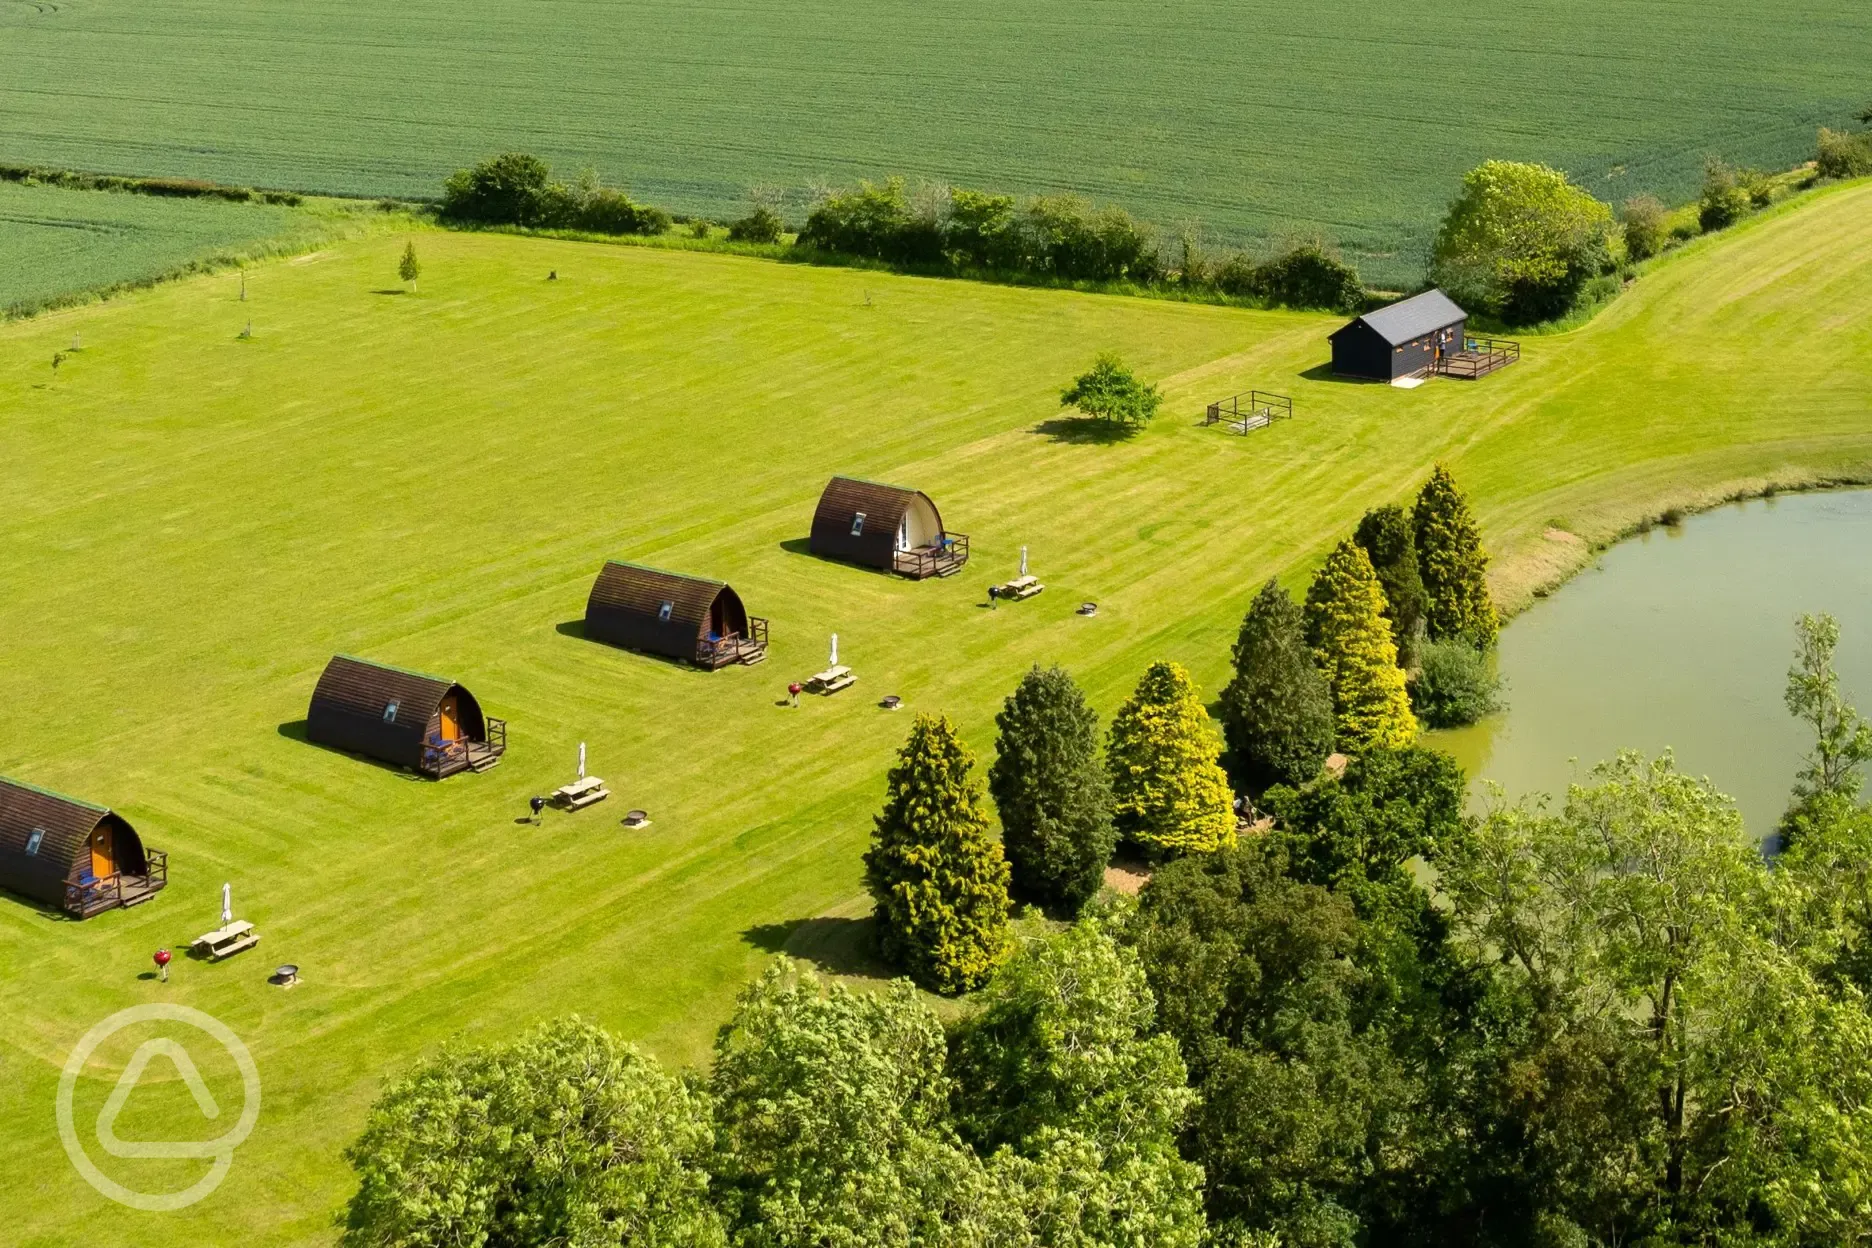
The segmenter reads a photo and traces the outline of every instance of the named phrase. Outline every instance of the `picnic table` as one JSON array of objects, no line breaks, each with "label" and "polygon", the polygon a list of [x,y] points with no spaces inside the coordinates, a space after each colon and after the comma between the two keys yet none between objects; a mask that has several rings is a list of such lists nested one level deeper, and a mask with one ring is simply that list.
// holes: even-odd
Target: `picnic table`
[{"label": "picnic table", "polygon": [[850,668],[841,664],[829,668],[811,677],[806,683],[806,691],[817,694],[828,696],[851,686],[857,678]]},{"label": "picnic table", "polygon": [[1023,575],[1012,580],[999,587],[999,596],[1003,598],[1018,601],[1034,596],[1043,591],[1045,587],[1034,575]]},{"label": "picnic table", "polygon": [[259,936],[250,921],[233,921],[221,928],[198,937],[191,943],[191,947],[204,952],[210,961],[219,961],[258,944]]},{"label": "picnic table", "polygon": [[552,796],[555,803],[569,810],[578,810],[594,804],[607,798],[609,794],[602,779],[595,776],[588,776],[556,789]]}]

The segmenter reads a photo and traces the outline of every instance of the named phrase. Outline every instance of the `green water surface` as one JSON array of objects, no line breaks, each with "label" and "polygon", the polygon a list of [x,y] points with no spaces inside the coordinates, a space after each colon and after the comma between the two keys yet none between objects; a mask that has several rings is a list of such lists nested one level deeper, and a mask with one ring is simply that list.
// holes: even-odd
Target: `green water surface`
[{"label": "green water surface", "polygon": [[1508,710],[1467,730],[1430,734],[1429,743],[1452,752],[1473,776],[1501,783],[1511,797],[1542,790],[1560,795],[1569,781],[1625,746],[1655,754],[1671,747],[1681,770],[1706,776],[1737,802],[1751,832],[1766,836],[1780,815],[1809,740],[1782,703],[1798,614],[1830,611],[1843,628],[1837,663],[1847,695],[1872,715],[1872,491],[1787,495],[1726,507],[1627,541],[1610,550],[1550,599],[1535,605],[1503,631],[1499,648],[1499,669],[1507,681]]}]

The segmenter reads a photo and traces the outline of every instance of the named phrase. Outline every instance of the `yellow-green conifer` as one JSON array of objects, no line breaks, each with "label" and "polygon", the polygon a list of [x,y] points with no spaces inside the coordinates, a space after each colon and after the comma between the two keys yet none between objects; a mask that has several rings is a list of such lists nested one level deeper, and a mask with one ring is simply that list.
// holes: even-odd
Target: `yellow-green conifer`
[{"label": "yellow-green conifer", "polygon": [[1372,748],[1397,748],[1410,744],[1418,732],[1385,609],[1384,593],[1367,553],[1349,539],[1334,549],[1316,576],[1306,599],[1307,636],[1333,694],[1337,743],[1352,753]]},{"label": "yellow-green conifer", "polygon": [[1183,667],[1160,660],[1146,671],[1131,699],[1119,710],[1111,725],[1107,753],[1118,827],[1128,838],[1152,850],[1167,853],[1210,852],[1235,843],[1235,819],[1229,782],[1218,761],[1221,746],[1200,696]]},{"label": "yellow-green conifer", "polygon": [[990,829],[980,784],[972,778],[974,760],[947,716],[918,716],[889,776],[886,805],[876,819],[872,846],[865,856],[866,883],[875,901],[882,953],[926,987],[946,995],[967,992],[983,983],[1009,952],[1009,867]]},{"label": "yellow-green conifer", "polygon": [[1445,467],[1438,463],[1420,493],[1413,509],[1416,548],[1423,586],[1430,603],[1425,619],[1432,640],[1465,638],[1481,649],[1493,644],[1500,624],[1486,581],[1487,557],[1466,499]]}]

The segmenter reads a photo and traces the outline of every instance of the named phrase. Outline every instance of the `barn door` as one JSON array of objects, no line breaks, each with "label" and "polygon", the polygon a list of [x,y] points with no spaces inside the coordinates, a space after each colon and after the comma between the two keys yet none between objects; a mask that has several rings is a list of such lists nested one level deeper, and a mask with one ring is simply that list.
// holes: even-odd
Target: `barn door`
[{"label": "barn door", "polygon": [[456,695],[450,694],[443,698],[440,708],[440,736],[445,741],[454,741],[460,739],[459,715]]},{"label": "barn door", "polygon": [[107,879],[116,873],[114,857],[114,838],[112,828],[108,825],[102,825],[94,830],[90,842],[91,864],[92,875],[99,880]]}]

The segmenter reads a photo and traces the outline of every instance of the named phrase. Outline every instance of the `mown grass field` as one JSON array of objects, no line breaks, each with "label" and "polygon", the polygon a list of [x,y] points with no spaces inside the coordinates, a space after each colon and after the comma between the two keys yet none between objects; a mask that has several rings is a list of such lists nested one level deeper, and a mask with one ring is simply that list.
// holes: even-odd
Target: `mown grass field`
[{"label": "mown grass field", "polygon": [[[1818,194],[1677,253],[1586,330],[1530,342],[1522,363],[1477,385],[1441,381],[1412,392],[1324,380],[1326,318],[976,285],[659,250],[483,235],[425,234],[420,295],[391,294],[400,236],[365,239],[251,273],[249,304],[222,274],[0,329],[0,637],[0,772],[115,805],[171,857],[174,884],[151,905],[76,925],[0,896],[0,1141],[11,1244],[326,1244],[350,1183],[340,1155],[385,1077],[452,1036],[486,1040],[573,1010],[622,1031],[673,1063],[701,1060],[736,991],[776,948],[863,970],[861,854],[906,717],[877,709],[881,694],[950,714],[985,755],[999,701],[1031,662],[1065,662],[1108,716],[1150,659],[1181,659],[1213,694],[1241,611],[1263,578],[1299,579],[1367,506],[1404,498],[1440,457],[1472,491],[1511,599],[1581,555],[1578,537],[1605,537],[1643,513],[1757,482],[1872,475],[1872,184]],[[158,999],[209,1010],[252,1046],[265,1087],[261,1122],[218,1193],[180,1214],[136,1214],[99,1198],[64,1161],[51,1117],[58,1072],[79,1035],[116,1009]],[[340,650],[459,678],[512,727],[512,752],[491,773],[430,784],[304,743],[297,728],[321,665]],[[705,675],[576,637],[591,578],[610,555],[729,579],[774,629],[767,665]],[[799,553],[818,491],[834,471],[924,487],[976,553],[960,578],[916,585]],[[1104,445],[1057,421],[1057,387],[1101,348],[1121,351],[1168,390],[1165,415],[1135,442]],[[167,987],[141,977],[156,946],[178,947],[215,924],[222,881],[265,936],[259,951],[215,967],[180,960]],[[1204,401],[1253,386],[1292,392],[1297,418],[1244,439],[1195,424]],[[118,1129],[125,1138],[203,1138],[197,1109],[173,1079],[137,1094]],[[579,741],[616,796],[598,809],[521,826],[526,799],[570,778]],[[785,709],[783,684],[819,669],[832,630],[861,681],[854,692]],[[986,610],[983,586],[1011,575],[1022,543],[1049,590],[1033,602]],[[106,1161],[115,1176],[181,1188],[205,1163]],[[90,1123],[117,1076],[103,1067],[79,1084],[78,1122]],[[86,348],[52,380],[43,361],[80,329]],[[263,981],[288,960],[304,968],[290,993]],[[646,831],[617,825],[634,805],[653,813]]]},{"label": "mown grass field", "polygon": [[519,8],[490,0],[293,4],[277,0],[4,0],[0,4],[0,156],[75,167],[358,194],[434,195],[448,170],[506,147],[536,150],[570,171],[586,163],[672,210],[738,215],[750,183],[803,188],[885,173],[1013,191],[1079,191],[1121,203],[1169,228],[1192,218],[1228,242],[1296,229],[1323,231],[1344,241],[1374,283],[1413,281],[1429,234],[1463,171],[1486,157],[1548,160],[1613,201],[1642,189],[1687,198],[1707,155],[1777,168],[1810,156],[1817,124],[1841,124],[1872,92],[1872,11],[1854,0],[1657,0],[1640,6],[1613,0],[1509,0],[1472,12],[1350,0],[1170,0],[1163,4],[875,0],[748,4],[546,0]]}]

